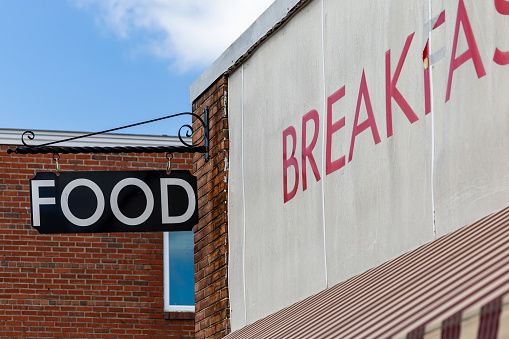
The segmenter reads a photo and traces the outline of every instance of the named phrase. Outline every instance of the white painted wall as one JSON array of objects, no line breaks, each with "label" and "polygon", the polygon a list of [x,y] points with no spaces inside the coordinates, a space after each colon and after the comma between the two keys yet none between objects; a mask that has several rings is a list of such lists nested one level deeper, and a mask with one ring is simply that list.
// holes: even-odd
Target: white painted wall
[{"label": "white painted wall", "polygon": [[[509,50],[509,16],[497,12],[493,1],[463,0],[486,75],[478,78],[472,58],[453,70],[450,99],[445,102],[459,4],[462,0],[405,1],[399,0],[376,2],[365,0],[350,2],[331,0],[313,0],[265,43],[229,77],[230,166],[229,183],[229,237],[230,245],[229,280],[232,330],[237,329],[480,218],[509,204],[509,65],[499,66],[492,60],[496,47],[503,51]],[[316,109],[319,119],[319,133],[313,153],[321,180],[316,181],[309,161],[306,162],[307,190],[303,190],[301,149],[303,115]],[[388,137],[386,86],[387,60],[390,60],[390,80],[394,76],[407,40],[409,46],[396,87],[416,115],[417,121],[410,123],[397,101],[391,98],[393,135]],[[295,196],[285,204],[283,198],[284,171],[288,174],[288,192],[292,189],[295,178],[293,167],[283,168],[283,131],[291,126],[295,128],[297,139],[295,156],[299,165],[299,186]],[[331,135],[331,160],[345,156],[345,165],[326,175],[327,135],[327,99],[344,86],[344,96],[332,105],[331,124],[344,117],[344,126]],[[430,68],[432,111],[425,115],[425,96],[423,46],[429,36],[431,54],[444,47],[444,56]],[[368,93],[380,142],[375,143],[374,125],[356,135],[351,162],[349,156],[360,92],[362,92],[358,114],[358,129],[368,118]],[[424,24],[445,10],[445,22],[429,34]],[[461,24],[455,59],[470,48]],[[306,128],[308,147],[314,134],[314,125],[311,119]],[[368,92],[360,91],[363,73]],[[287,152],[291,154],[292,138],[288,137]]]}]

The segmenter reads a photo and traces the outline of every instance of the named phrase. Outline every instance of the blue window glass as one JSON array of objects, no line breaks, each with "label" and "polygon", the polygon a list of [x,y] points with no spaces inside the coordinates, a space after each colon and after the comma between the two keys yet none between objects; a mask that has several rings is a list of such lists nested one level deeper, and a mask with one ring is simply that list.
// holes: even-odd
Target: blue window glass
[{"label": "blue window glass", "polygon": [[190,306],[194,308],[194,237],[193,230],[186,232],[170,232],[166,233],[167,239],[165,243],[166,251],[165,265],[166,283],[167,309],[172,310],[179,310],[178,306]]}]

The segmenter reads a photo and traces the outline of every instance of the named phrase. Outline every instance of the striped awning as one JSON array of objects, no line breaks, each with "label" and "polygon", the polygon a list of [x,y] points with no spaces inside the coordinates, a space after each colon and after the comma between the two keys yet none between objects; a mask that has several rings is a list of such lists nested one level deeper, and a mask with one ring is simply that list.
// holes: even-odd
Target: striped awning
[{"label": "striped awning", "polygon": [[502,210],[370,270],[332,287],[230,334],[227,338],[414,338],[436,338],[509,338],[509,207]]}]

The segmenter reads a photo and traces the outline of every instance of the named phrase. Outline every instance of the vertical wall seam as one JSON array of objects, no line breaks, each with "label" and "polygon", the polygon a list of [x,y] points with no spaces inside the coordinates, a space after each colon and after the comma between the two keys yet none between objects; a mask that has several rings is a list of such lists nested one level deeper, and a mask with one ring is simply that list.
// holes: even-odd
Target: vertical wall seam
[{"label": "vertical wall seam", "polygon": [[247,327],[247,309],[246,286],[245,261],[246,253],[246,214],[245,191],[244,164],[244,101],[243,103],[244,95],[244,63],[241,66],[241,166],[242,196],[243,218],[243,235],[242,258],[243,287],[244,308],[244,312],[245,324]]},{"label": "vertical wall seam", "polygon": [[[228,319],[230,320],[229,329],[231,333],[231,315],[232,315],[230,286],[233,286],[230,283],[231,274],[232,250],[232,243],[230,240],[229,233],[228,231],[226,234],[228,247],[227,250],[228,251],[226,259],[227,259],[226,266],[227,273],[228,295],[228,300],[230,309],[230,313]],[[227,194],[227,211],[226,218],[227,228],[229,232],[229,230],[230,221],[229,206],[231,196],[230,193],[230,178],[229,176],[226,184]],[[229,118],[227,114],[228,107],[228,103],[226,100],[224,103],[224,107],[228,121],[228,139],[229,141],[233,138],[230,132]],[[230,148],[228,148],[228,154],[224,156],[227,162],[231,154],[230,152]],[[228,84],[227,93],[231,92],[230,91],[230,80],[228,77]],[[229,166],[225,163],[225,171],[230,169],[226,169]]]},{"label": "vertical wall seam", "polygon": [[[430,63],[429,67],[430,81],[430,85],[431,113],[431,181],[431,195],[432,221],[433,239],[436,239],[437,235],[435,219],[435,212],[434,189],[434,173],[435,151],[435,141],[434,118],[434,99],[433,76],[433,67]],[[432,41],[431,43],[432,35],[432,29],[429,29],[428,34],[428,51],[431,51]],[[429,23],[432,19],[432,0],[428,0],[429,16]]]},{"label": "vertical wall seam", "polygon": [[323,106],[322,133],[322,167],[321,194],[322,202],[321,200],[322,210],[323,236],[324,256],[325,288],[328,288],[327,256],[326,241],[326,234],[325,211],[325,199],[324,195],[325,185],[324,183],[325,179],[325,157],[323,152],[325,143],[326,113],[327,106],[326,101],[326,94],[325,71],[325,58],[324,35],[324,1],[322,0],[321,3],[321,39],[322,69],[323,95]]}]

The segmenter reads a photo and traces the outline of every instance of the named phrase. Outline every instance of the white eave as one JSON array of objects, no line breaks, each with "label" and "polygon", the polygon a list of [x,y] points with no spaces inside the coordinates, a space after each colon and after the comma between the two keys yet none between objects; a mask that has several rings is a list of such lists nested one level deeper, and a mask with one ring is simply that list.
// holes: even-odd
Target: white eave
[{"label": "white eave", "polygon": [[[178,137],[174,136],[155,136],[151,135],[121,134],[105,133],[71,141],[60,143],[56,143],[55,146],[81,147],[88,146],[104,147],[123,146],[183,146]],[[42,130],[32,130],[35,136],[35,140],[24,139],[29,146],[34,146],[43,144],[76,137],[88,134],[87,132],[54,131]],[[17,129],[0,129],[0,144],[17,146],[22,145],[21,138],[25,130]],[[184,141],[191,145],[191,138],[183,138]]]},{"label": "white eave", "polygon": [[303,5],[310,1],[296,0],[276,0],[245,32],[222,53],[219,58],[214,61],[200,76],[190,87],[190,101],[192,102],[198,97],[223,74],[234,69],[238,61],[253,52],[253,48],[260,44],[267,35],[279,27],[290,17],[297,5]]}]

